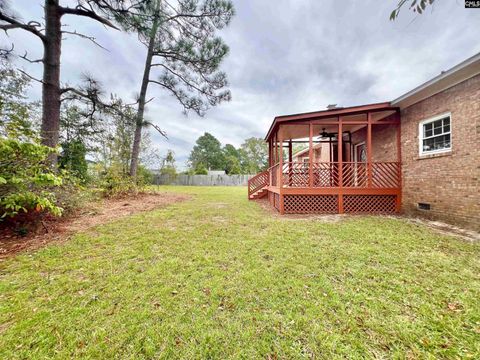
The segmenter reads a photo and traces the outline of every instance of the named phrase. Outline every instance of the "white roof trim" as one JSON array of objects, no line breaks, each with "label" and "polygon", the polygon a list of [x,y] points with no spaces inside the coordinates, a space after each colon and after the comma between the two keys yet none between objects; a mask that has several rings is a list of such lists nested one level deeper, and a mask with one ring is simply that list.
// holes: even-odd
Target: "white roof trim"
[{"label": "white roof trim", "polygon": [[415,88],[396,99],[391,102],[391,106],[398,106],[401,108],[407,107],[447,89],[480,73],[480,53],[477,54],[469,58],[457,65]]}]

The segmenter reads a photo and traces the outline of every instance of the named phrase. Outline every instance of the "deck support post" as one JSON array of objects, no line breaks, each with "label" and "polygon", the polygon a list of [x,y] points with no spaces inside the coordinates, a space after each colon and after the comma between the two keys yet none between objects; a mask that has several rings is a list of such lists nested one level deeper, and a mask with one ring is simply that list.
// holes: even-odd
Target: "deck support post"
[{"label": "deck support post", "polygon": [[338,211],[340,214],[344,213],[343,202],[343,128],[342,117],[338,117],[338,141],[337,145],[338,165],[338,184],[339,188],[338,201]]},{"label": "deck support post", "polygon": [[401,210],[402,196],[402,188],[403,190],[402,181],[402,164],[401,141],[401,121],[400,114],[397,110],[395,117],[398,122],[397,125],[396,133],[397,137],[397,151],[398,173],[398,180],[399,192],[396,198],[396,211],[398,214]]},{"label": "deck support post", "polygon": [[368,112],[367,115],[367,176],[368,176],[367,180],[367,184],[368,188],[372,188],[372,117],[370,112]]},{"label": "deck support post", "polygon": [[309,123],[309,160],[308,164],[309,180],[309,187],[312,188],[314,184],[313,179],[313,125],[311,121]]}]

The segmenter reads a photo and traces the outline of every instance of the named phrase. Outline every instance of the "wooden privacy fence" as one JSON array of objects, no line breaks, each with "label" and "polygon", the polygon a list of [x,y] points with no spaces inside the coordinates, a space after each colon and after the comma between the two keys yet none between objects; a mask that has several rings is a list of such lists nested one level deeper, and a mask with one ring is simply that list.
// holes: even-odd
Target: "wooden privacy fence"
[{"label": "wooden privacy fence", "polygon": [[247,186],[248,180],[254,177],[256,175],[228,175],[224,174],[222,175],[154,175],[153,184],[156,185],[168,185],[191,186]]}]

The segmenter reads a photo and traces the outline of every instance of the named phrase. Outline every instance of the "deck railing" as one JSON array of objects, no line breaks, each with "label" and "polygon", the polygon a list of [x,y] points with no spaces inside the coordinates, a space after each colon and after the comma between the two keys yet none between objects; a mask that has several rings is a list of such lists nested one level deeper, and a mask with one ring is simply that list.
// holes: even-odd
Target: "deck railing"
[{"label": "deck railing", "polygon": [[268,170],[269,174],[269,185],[272,186],[279,186],[278,182],[279,168],[279,164],[277,163],[269,168]]},{"label": "deck railing", "polygon": [[268,170],[267,170],[258,174],[252,178],[248,180],[248,196],[249,198],[258,191],[268,186],[269,182],[269,174]]},{"label": "deck railing", "polygon": [[282,167],[281,176],[279,179],[280,172],[279,163],[269,168],[269,177],[271,186],[294,187],[306,188],[311,187],[317,188],[328,187],[370,188],[400,188],[400,163],[396,162],[372,162],[371,164],[362,162],[343,162],[340,170],[340,164],[337,162],[285,162]]}]

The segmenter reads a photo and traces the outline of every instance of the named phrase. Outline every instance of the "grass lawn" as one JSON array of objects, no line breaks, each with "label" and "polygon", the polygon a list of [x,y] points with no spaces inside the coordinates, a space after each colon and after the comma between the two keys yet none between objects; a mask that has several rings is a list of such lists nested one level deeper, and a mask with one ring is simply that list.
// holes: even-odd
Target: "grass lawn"
[{"label": "grass lawn", "polygon": [[480,358],[480,243],[473,244],[435,233],[430,229],[398,219],[375,217],[348,217],[336,223],[312,219],[292,219],[273,217],[254,202],[248,202],[245,188],[168,187],[164,190],[193,194],[192,200],[116,221],[77,235],[64,245],[51,245],[38,251],[17,256],[0,263],[0,358],[55,358],[62,359],[74,357],[135,359],[150,358],[246,358],[288,359],[295,358]]}]

